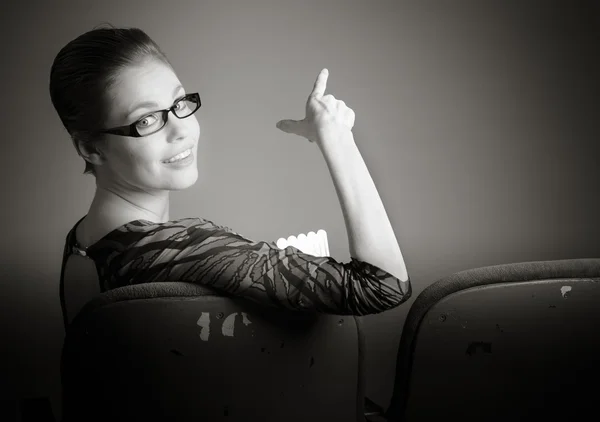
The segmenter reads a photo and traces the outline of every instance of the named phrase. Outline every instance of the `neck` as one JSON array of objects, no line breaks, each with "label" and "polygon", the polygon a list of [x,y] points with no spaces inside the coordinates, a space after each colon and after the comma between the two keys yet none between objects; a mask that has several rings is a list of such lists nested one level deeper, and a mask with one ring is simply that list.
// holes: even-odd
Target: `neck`
[{"label": "neck", "polygon": [[106,215],[112,215],[118,218],[122,216],[128,220],[146,220],[157,223],[162,223],[169,220],[169,191],[158,191],[152,192],[124,189],[118,186],[104,186],[100,183],[97,183],[96,192],[90,208],[90,213]]}]

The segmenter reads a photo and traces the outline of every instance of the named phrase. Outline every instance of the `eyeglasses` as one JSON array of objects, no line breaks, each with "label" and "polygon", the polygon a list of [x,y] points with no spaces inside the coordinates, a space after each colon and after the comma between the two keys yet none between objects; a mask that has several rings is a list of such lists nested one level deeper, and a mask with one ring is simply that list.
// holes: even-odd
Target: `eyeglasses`
[{"label": "eyeglasses", "polygon": [[182,119],[188,117],[196,112],[201,107],[201,101],[198,93],[192,93],[186,95],[180,99],[170,108],[153,112],[138,120],[130,125],[107,129],[99,131],[102,133],[106,133],[132,137],[144,137],[160,131],[166,124],[168,120],[168,115],[171,111],[177,118]]}]

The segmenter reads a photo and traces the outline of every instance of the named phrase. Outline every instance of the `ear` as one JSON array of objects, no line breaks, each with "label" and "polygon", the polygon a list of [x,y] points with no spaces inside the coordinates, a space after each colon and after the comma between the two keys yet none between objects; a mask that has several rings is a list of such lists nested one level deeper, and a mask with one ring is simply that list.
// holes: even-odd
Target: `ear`
[{"label": "ear", "polygon": [[86,161],[96,166],[100,166],[105,162],[105,158],[102,152],[98,147],[97,143],[82,140],[79,136],[73,135],[72,137],[74,145],[79,155]]}]

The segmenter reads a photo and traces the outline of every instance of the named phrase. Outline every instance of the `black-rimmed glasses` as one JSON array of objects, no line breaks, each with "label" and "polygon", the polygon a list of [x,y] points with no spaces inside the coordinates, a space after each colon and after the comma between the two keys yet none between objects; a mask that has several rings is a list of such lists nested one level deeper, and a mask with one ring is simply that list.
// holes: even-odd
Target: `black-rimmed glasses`
[{"label": "black-rimmed glasses", "polygon": [[99,131],[102,133],[106,133],[132,137],[144,137],[160,131],[166,124],[168,120],[168,115],[171,111],[177,118],[182,119],[188,117],[196,112],[201,107],[201,101],[198,93],[192,93],[186,95],[180,99],[170,108],[153,112],[136,121],[130,125],[107,129]]}]

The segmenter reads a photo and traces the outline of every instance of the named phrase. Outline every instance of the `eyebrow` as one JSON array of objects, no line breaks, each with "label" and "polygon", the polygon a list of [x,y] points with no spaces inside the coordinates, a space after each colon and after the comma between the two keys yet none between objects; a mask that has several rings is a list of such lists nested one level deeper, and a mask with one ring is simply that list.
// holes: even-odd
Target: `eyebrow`
[{"label": "eyebrow", "polygon": [[[145,108],[158,107],[158,103],[157,103],[153,101],[144,101],[146,102],[142,102],[138,103],[132,107],[127,111],[125,116],[126,118],[130,116],[136,111],[141,108]],[[174,90],[172,96],[175,96],[179,91],[183,89],[183,85],[178,85]]]}]

